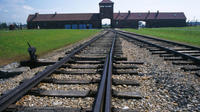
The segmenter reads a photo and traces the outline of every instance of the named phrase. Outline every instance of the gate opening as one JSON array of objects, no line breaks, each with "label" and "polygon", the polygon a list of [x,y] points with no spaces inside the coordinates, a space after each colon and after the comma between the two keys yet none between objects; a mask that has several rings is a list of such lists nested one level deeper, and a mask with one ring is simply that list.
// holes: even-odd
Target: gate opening
[{"label": "gate opening", "polygon": [[145,28],[146,26],[146,22],[144,21],[138,21],[138,28],[140,29],[141,28]]},{"label": "gate opening", "polygon": [[101,24],[102,28],[110,28],[111,26],[111,19],[106,18],[101,20]]}]

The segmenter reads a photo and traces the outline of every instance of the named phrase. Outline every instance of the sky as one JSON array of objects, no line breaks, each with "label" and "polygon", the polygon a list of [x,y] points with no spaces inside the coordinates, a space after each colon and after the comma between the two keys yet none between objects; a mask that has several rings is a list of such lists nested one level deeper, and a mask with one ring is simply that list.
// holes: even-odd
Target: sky
[{"label": "sky", "polygon": [[[97,13],[99,12],[99,8],[98,3],[102,0],[0,0],[0,22],[4,22],[11,23],[16,22],[25,24],[28,16],[30,14],[34,14],[37,12],[41,14],[49,14],[57,12],[58,13]],[[187,20],[191,20],[195,21],[196,19],[200,22],[200,12],[199,14],[200,8],[200,0],[111,0],[115,3],[114,6],[114,12],[128,12],[129,9],[132,12],[155,12],[158,10],[161,12],[184,12],[187,18]]]}]

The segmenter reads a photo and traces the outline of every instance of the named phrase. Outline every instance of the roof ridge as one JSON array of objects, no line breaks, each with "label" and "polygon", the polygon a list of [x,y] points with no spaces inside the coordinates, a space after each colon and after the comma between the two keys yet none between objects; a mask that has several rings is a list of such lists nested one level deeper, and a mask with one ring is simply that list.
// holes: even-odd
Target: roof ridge
[{"label": "roof ridge", "polygon": [[115,3],[110,0],[103,0],[99,3]]},{"label": "roof ridge", "polygon": [[[57,13],[57,15],[71,15],[84,14],[100,14],[98,13]],[[37,14],[40,15],[54,15],[56,13],[52,13],[50,14]],[[36,15],[34,14],[29,14],[32,15]]]}]

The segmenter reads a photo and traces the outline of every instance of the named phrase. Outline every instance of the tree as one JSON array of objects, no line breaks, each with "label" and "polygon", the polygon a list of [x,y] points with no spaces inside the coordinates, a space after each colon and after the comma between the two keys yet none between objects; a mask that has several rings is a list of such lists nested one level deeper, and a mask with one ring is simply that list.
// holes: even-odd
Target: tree
[{"label": "tree", "polygon": [[1,23],[0,26],[1,29],[3,29],[7,28],[7,24],[5,23]]},{"label": "tree", "polygon": [[198,26],[198,20],[196,18],[195,25],[196,26]]}]

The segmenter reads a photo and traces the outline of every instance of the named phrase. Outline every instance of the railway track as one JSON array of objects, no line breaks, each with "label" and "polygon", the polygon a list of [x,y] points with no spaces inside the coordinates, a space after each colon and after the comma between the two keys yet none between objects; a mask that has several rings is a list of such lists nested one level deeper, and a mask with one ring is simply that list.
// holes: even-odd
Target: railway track
[{"label": "railway track", "polygon": [[[162,105],[160,103],[161,99],[163,104],[167,101],[171,101],[172,102],[171,106],[174,108],[164,108],[159,110],[154,110],[160,106],[152,108],[149,110],[147,108],[147,111],[162,111],[166,110],[171,111],[200,111],[200,102],[199,104],[200,98],[195,98],[200,96],[199,80],[200,72],[200,58],[199,54],[200,52],[200,48],[192,46],[174,42],[160,39],[141,35],[131,33],[117,30],[115,30],[120,37],[137,46],[140,46],[140,50],[144,50],[144,52],[139,52],[143,54],[141,56],[141,57],[145,57],[149,58],[148,61],[152,63],[152,58],[155,65],[151,64],[146,68],[149,69],[145,73],[146,78],[143,78],[147,81],[153,81],[154,85],[151,85],[153,88],[156,84],[156,88],[153,90],[149,87],[150,92],[153,97],[158,99],[163,96],[157,95],[154,97],[154,93],[158,91],[162,94],[167,96],[167,98],[160,99],[155,105]],[[149,91],[144,90],[145,87],[139,87],[143,95],[142,99],[139,104],[138,101],[130,99],[125,100],[128,104],[123,101],[120,101],[121,105],[117,105],[120,103],[113,103],[115,104],[124,109],[131,109],[135,110],[146,111],[145,108],[146,107],[150,107],[148,106],[154,104],[154,99],[150,98],[153,102],[149,100],[149,94],[148,96]],[[145,85],[143,81],[139,80],[144,76],[137,78],[141,85],[144,86],[144,85],[148,87],[149,85]],[[148,56],[142,56],[146,54],[145,49],[152,53],[147,55],[152,55],[150,59]],[[144,102],[145,107],[142,106],[141,105],[143,101],[149,103],[145,104]],[[128,88],[125,89],[126,91],[134,88],[132,86],[130,89]],[[140,68],[136,70],[140,72]],[[169,107],[170,103],[167,103],[168,107]],[[160,58],[154,58],[156,57],[162,57]],[[128,105],[123,107],[122,105]],[[135,92],[137,89],[135,87]],[[114,107],[118,107],[116,106],[114,105]],[[142,92],[145,91],[146,93]],[[139,59],[141,58],[136,58]],[[145,60],[147,59],[142,59]]]},{"label": "railway track", "polygon": [[[196,47],[182,45],[171,42],[167,42],[156,39],[142,37],[130,33],[119,31],[109,30],[105,33],[97,36],[88,42],[67,53],[66,57],[61,57],[58,62],[48,67],[43,71],[36,74],[33,78],[25,80],[16,88],[1,96],[0,99],[0,111],[8,111],[39,112],[41,111],[58,112],[62,111],[67,112],[92,112],[90,111],[99,112],[110,112],[112,111],[117,112],[150,111],[161,111],[164,109],[174,110],[169,107],[175,104],[175,106],[179,105],[181,107],[183,101],[177,101],[177,103],[171,102],[167,102],[169,97],[169,96],[163,97],[172,93],[171,97],[176,96],[170,89],[165,89],[161,79],[166,78],[172,80],[166,76],[160,76],[154,69],[156,69],[153,65],[153,71],[150,64],[152,60],[145,62],[143,55],[133,49],[136,45],[148,49],[153,54],[157,54],[166,60],[170,60],[175,65],[181,65],[183,70],[187,71],[185,68],[189,65],[193,67],[191,70],[198,74],[198,69],[193,69],[198,67],[198,53]],[[133,59],[129,58],[136,54],[138,54]],[[182,96],[178,99],[182,99],[189,96]],[[198,96],[198,89],[195,94]],[[184,51],[188,51],[185,55]],[[126,50],[130,47],[130,50]],[[159,75],[151,75],[153,74],[157,74]],[[168,86],[171,87],[170,83]],[[198,108],[198,101],[197,106]]]},{"label": "railway track", "polygon": [[161,39],[155,38],[149,36],[145,36],[128,32],[120,31],[118,31],[118,34],[122,35],[127,39],[131,41],[135,44],[139,45],[141,47],[147,48],[152,54],[159,55],[159,56],[164,58],[164,60],[171,61],[175,65],[179,65],[184,67],[180,68],[183,69],[185,71],[193,71],[198,76],[200,76],[200,66],[199,68],[200,62],[200,48],[198,47],[188,45],[180,43],[170,41]]},{"label": "railway track", "polygon": [[[65,103],[69,102],[68,107],[70,108],[67,110],[79,110],[79,108],[87,109],[91,109],[91,105],[92,107],[96,96],[98,86],[104,66],[104,62],[109,51],[109,49],[112,43],[112,33],[107,33],[98,36],[73,51],[65,57],[53,65],[49,66],[43,71],[37,74],[32,78],[28,80],[23,81],[21,85],[5,94],[0,97],[0,112],[6,109],[9,111],[21,111],[19,105],[27,100],[31,98],[38,100],[33,104],[30,102],[25,104],[24,107],[29,106],[33,107],[36,105],[40,107],[45,106],[40,103],[41,99],[45,101],[45,96],[49,96],[52,101],[54,96],[59,100],[65,100],[61,97],[67,98]],[[70,102],[74,97],[74,102],[81,101],[86,104],[84,104],[73,107],[73,104],[70,104]],[[59,105],[60,102],[54,102],[48,101],[52,104],[49,105]],[[35,111],[35,109],[31,108],[26,111]],[[52,110],[56,110],[54,107]],[[65,109],[60,109],[63,110]]]},{"label": "railway track", "polygon": [[[130,65],[126,66],[126,64],[143,64],[138,62],[126,62],[127,58],[122,56],[123,53],[119,38],[115,34],[111,32],[106,33],[97,37],[86,43],[80,47],[74,50],[69,54],[66,57],[60,58],[60,61],[48,67],[43,71],[38,73],[33,78],[25,80],[19,86],[5,94],[0,97],[0,111],[57,111],[55,110],[64,111],[93,111],[97,112],[104,111],[111,111],[112,107],[112,75],[113,73],[118,75],[123,74],[137,74],[137,71],[124,71],[124,69],[131,69],[137,67]],[[117,97],[128,97],[130,98],[141,97],[134,93],[120,92],[116,90],[113,94]],[[114,85],[120,85],[124,84],[131,85],[136,83],[129,81],[127,83],[119,78],[114,81]],[[124,66],[120,66],[121,63]],[[112,64],[115,63],[115,66]]]}]

